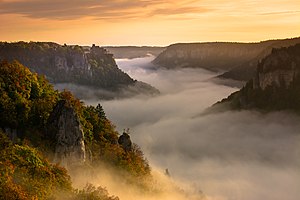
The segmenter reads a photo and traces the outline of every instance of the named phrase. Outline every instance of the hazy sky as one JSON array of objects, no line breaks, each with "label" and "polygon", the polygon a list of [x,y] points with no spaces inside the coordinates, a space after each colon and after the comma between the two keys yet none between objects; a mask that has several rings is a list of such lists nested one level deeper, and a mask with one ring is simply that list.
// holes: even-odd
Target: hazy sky
[{"label": "hazy sky", "polygon": [[52,41],[60,43],[88,45],[95,43],[99,45],[167,45],[178,42],[219,41],[256,41],[279,38],[295,37],[300,35],[300,0],[294,0],[197,0],[73,0],[0,0],[0,41]]}]

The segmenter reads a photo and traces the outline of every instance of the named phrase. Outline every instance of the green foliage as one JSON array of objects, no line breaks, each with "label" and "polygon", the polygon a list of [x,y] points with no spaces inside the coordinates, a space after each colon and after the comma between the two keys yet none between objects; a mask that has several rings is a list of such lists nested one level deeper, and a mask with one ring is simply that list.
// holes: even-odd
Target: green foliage
[{"label": "green foliage", "polygon": [[71,194],[72,190],[70,178],[65,169],[55,165],[51,164],[45,159],[34,149],[30,147],[13,144],[8,140],[4,134],[0,131],[0,143],[5,145],[1,146],[0,169],[0,199],[46,199],[54,196],[59,193]]},{"label": "green foliage", "polygon": [[118,197],[110,196],[109,195],[106,189],[101,187],[100,186],[96,188],[96,187],[90,184],[88,184],[81,190],[76,190],[76,197],[72,200],[119,200],[119,198]]},{"label": "green foliage", "polygon": [[135,144],[133,147],[132,151],[126,152],[118,143],[118,133],[116,132],[114,127],[111,123],[106,117],[102,107],[99,103],[96,107],[90,106],[85,107],[84,112],[84,117],[89,125],[93,128],[89,129],[92,133],[93,142],[87,142],[87,146],[91,151],[94,163],[104,162],[110,165],[119,169],[124,170],[136,177],[146,176],[150,174],[150,168],[147,161],[139,147]]},{"label": "green foliage", "polygon": [[255,89],[251,87],[247,86],[241,90],[241,94],[243,98],[245,98],[247,104],[249,108],[253,108],[266,111],[279,110],[292,110],[300,113],[300,83],[299,79],[295,79],[291,86],[292,87],[278,86],[269,86],[263,90],[259,88]]},{"label": "green foliage", "polygon": [[1,93],[0,100],[0,126],[14,128],[21,127],[23,128],[35,126],[39,127],[45,125],[47,119],[57,99],[57,93],[50,84],[46,81],[44,77],[31,73],[28,68],[25,67],[16,61],[9,63],[4,61],[0,63],[0,86],[1,84],[0,93]]},{"label": "green foliage", "polygon": [[147,161],[139,147],[135,144],[133,147],[132,151],[126,152],[117,142],[118,138],[118,134],[111,123],[106,117],[105,113],[101,105],[99,103],[96,107],[90,106],[86,107],[84,111],[85,118],[92,127],[93,137],[94,138],[93,142],[88,145],[89,149],[91,149],[93,159],[95,163],[100,162],[104,162],[109,164],[119,169],[125,170],[132,175],[139,177],[151,174],[150,173],[150,168]]},{"label": "green foliage", "polygon": [[[142,178],[150,175],[150,168],[142,152],[138,146],[134,144],[132,151],[125,151],[118,143],[118,133],[115,129],[114,125],[108,120],[101,105],[93,106],[86,106],[69,91],[58,92],[52,87],[44,77],[30,72],[27,68],[15,61],[11,63],[5,62],[0,62],[0,128],[7,128],[16,129],[21,138],[22,142],[36,147],[47,155],[53,151],[52,144],[55,144],[55,137],[51,138],[45,136],[45,131],[48,119],[55,105],[61,100],[65,100],[67,106],[73,109],[79,118],[84,132],[85,145],[90,158],[88,165],[97,167],[99,163],[106,163],[110,167],[126,173],[133,178]],[[0,171],[1,175],[0,180],[0,198],[9,199],[42,199],[50,197],[55,191],[64,192],[70,192],[71,188],[70,183],[70,178],[67,174],[66,170],[56,165],[52,165],[41,156],[38,151],[26,145],[11,144],[4,135],[0,135],[1,154],[0,163]],[[78,198],[83,197],[86,199],[116,199],[111,197],[106,197],[104,190],[89,186],[78,193]]]},{"label": "green foliage", "polygon": [[18,42],[14,43],[0,42],[0,60],[5,59],[9,61],[17,60],[28,67],[33,71],[38,72],[47,76],[51,82],[62,83],[70,82],[82,85],[86,85],[111,90],[119,89],[121,85],[125,86],[134,84],[134,80],[121,70],[117,66],[111,54],[108,54],[104,48],[93,46],[91,49],[76,45],[74,46],[60,45],[55,43],[45,42]]}]

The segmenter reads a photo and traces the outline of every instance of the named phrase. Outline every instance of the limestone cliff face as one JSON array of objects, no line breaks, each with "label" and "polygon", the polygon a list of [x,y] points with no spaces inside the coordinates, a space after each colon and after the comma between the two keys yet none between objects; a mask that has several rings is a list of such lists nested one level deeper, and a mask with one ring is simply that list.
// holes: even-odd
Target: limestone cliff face
[{"label": "limestone cliff face", "polygon": [[299,72],[298,70],[275,70],[277,71],[266,73],[259,73],[258,76],[257,82],[254,83],[254,88],[260,87],[263,91],[264,90],[269,86],[285,87],[288,88],[293,81],[296,76],[298,76]]},{"label": "limestone cliff face", "polygon": [[[159,94],[158,90],[147,84],[134,80],[127,74],[120,69],[118,67],[113,57],[113,55],[103,48],[98,46],[86,47],[76,45],[74,46],[60,45],[55,43],[45,42],[32,42],[28,43],[24,42],[10,43],[4,42],[0,42],[0,60],[9,60],[7,61],[17,60],[32,71],[45,76],[50,82],[55,84],[60,89],[67,89],[72,91],[77,97],[85,99],[90,98],[86,91],[81,92],[79,87],[83,86],[84,90],[91,89],[98,92],[96,94],[97,98],[106,99],[127,97],[139,94],[154,95]],[[93,98],[95,98],[95,93],[92,94]]]},{"label": "limestone cliff face", "polygon": [[86,156],[84,140],[84,134],[78,117],[73,108],[69,107],[65,101],[61,99],[55,107],[49,118],[47,128],[47,135],[54,143],[54,162],[60,163],[64,166],[68,166],[83,163],[85,160]]},{"label": "limestone cliff face", "polygon": [[[67,72],[72,72],[78,70],[86,71],[90,70],[90,66],[88,62],[87,61],[87,57],[85,54],[76,53],[69,55],[69,57],[68,58],[62,55],[55,55],[54,58],[54,68],[58,69],[56,70],[61,70]],[[71,60],[72,62],[71,64],[70,62]],[[69,58],[69,62],[68,61]]]},{"label": "limestone cliff face", "polygon": [[55,43],[45,42],[32,42],[28,43],[24,42],[10,43],[0,43],[0,60],[17,60],[24,65],[28,67],[32,71],[45,75],[52,83],[72,83],[112,90],[117,89],[121,86],[126,86],[134,84],[136,82],[128,75],[120,70],[116,64],[112,54],[108,53],[105,49],[94,45],[90,47],[60,45]]},{"label": "limestone cliff face", "polygon": [[253,88],[255,89],[260,88],[264,90],[269,86],[273,86],[285,88],[289,88],[290,86],[297,77],[299,77],[300,71],[300,54],[297,54],[297,51],[299,51],[300,44],[290,48],[273,49],[272,53],[261,61],[258,65],[256,75],[253,80]]},{"label": "limestone cliff face", "polygon": [[218,102],[214,108],[225,108],[229,106],[230,109],[257,109],[266,111],[283,110],[290,110],[300,112],[300,43],[294,46],[279,48],[281,49],[273,49],[270,55],[261,60],[258,65],[255,75],[242,89],[232,94],[228,97],[220,102]]}]

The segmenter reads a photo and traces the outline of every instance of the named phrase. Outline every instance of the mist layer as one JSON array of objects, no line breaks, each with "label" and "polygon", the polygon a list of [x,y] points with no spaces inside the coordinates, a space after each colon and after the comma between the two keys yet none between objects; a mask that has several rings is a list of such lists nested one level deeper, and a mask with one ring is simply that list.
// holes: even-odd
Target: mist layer
[{"label": "mist layer", "polygon": [[[217,85],[208,81],[217,74],[199,69],[187,69],[175,71],[153,70],[150,62],[152,58],[148,57],[129,60],[125,59],[117,60],[118,66],[134,78],[149,83],[160,90],[162,94],[152,98],[140,96],[135,98],[100,102],[104,107],[109,118],[117,125],[119,130],[130,127],[133,140],[141,146],[152,166],[156,167],[162,171],[168,168],[173,179],[202,191],[211,199],[228,199],[261,200],[265,199],[282,200],[296,200],[300,198],[299,186],[300,182],[300,131],[299,117],[288,112],[280,112],[265,114],[249,111],[233,112],[205,115],[199,115],[203,110],[217,101],[227,96],[238,89],[225,86]],[[86,100],[87,103],[95,104],[99,102]]]}]

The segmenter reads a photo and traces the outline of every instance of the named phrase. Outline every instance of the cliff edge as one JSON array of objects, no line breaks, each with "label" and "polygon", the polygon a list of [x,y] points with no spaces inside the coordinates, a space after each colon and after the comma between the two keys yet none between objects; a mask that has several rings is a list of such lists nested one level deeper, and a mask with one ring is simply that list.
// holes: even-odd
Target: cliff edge
[{"label": "cliff edge", "polygon": [[[147,84],[137,84],[141,82],[131,79],[131,77],[120,69],[119,69],[113,57],[113,55],[103,48],[95,45],[89,48],[76,45],[71,46],[58,44],[50,42],[18,42],[14,43],[0,42],[0,60],[5,60],[10,61],[17,60],[34,72],[45,75],[50,82],[56,84],[72,84],[89,87],[93,89],[99,89],[117,93],[132,87],[138,89],[134,90],[131,90],[131,95],[140,94],[156,94],[159,92],[156,89]],[[63,85],[68,89],[73,90],[67,87],[69,85]]]},{"label": "cliff edge", "polygon": [[217,103],[214,107],[224,106],[230,109],[255,109],[267,111],[280,110],[290,110],[298,112],[300,111],[300,43],[290,47],[285,47],[278,49],[273,49],[270,55],[264,58],[257,66],[256,72],[253,78],[240,90],[232,94],[227,98]]}]

